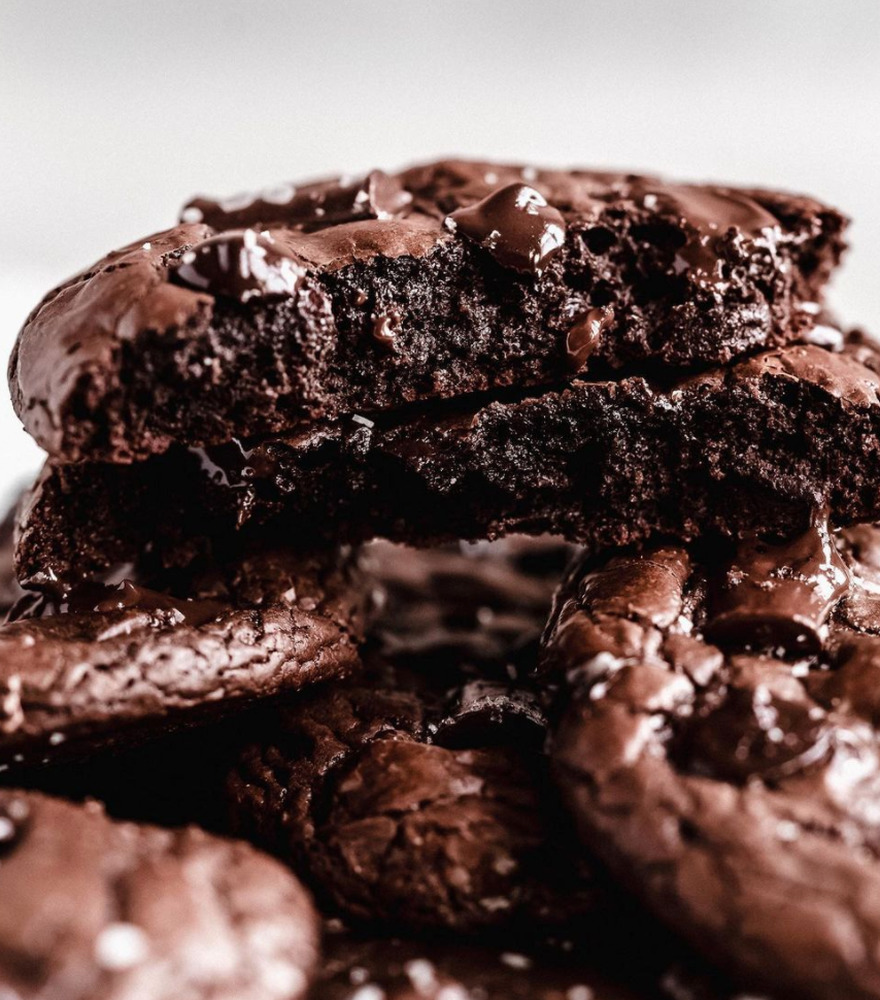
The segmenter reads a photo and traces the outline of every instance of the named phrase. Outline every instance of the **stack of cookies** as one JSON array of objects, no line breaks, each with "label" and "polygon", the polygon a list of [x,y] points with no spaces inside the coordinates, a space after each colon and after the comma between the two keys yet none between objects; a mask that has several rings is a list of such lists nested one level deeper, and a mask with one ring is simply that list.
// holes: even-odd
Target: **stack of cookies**
[{"label": "stack of cookies", "polygon": [[3,529],[0,658],[0,992],[1,1000],[724,1000],[748,997],[866,1000],[880,992],[880,660],[880,414],[880,349],[863,332],[842,330],[824,311],[823,290],[843,251],[844,217],[814,199],[764,190],[675,184],[645,176],[448,161],[185,205],[178,225],[117,250],[45,296],[21,330],[9,367],[13,405],[49,461]]}]

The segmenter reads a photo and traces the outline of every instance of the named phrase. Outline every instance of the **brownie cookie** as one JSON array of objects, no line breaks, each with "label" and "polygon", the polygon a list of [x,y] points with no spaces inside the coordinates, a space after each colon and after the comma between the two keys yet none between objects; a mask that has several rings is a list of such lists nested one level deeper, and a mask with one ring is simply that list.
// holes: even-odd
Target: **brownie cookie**
[{"label": "brownie cookie", "polygon": [[126,741],[221,715],[251,702],[349,672],[359,662],[356,641],[361,626],[362,588],[352,581],[347,560],[338,553],[317,556],[264,547],[255,549],[206,570],[175,575],[158,589],[126,579],[119,584],[83,584],[59,600],[31,594],[21,601],[0,631],[0,765],[70,755],[99,743]]},{"label": "brownie cookie", "polygon": [[175,450],[137,465],[47,466],[23,512],[17,556],[19,577],[32,585],[99,572],[109,563],[133,560],[145,546],[169,557],[242,529],[270,525],[274,538],[333,536],[351,540],[377,535],[425,544],[434,539],[490,536],[517,531],[562,534],[591,548],[632,542],[660,531],[688,539],[712,527],[734,533],[759,524],[784,533],[806,527],[814,502],[826,502],[839,522],[880,519],[880,378],[873,369],[879,359],[874,343],[854,334],[836,351],[811,344],[789,346],[668,385],[635,377],[614,381],[576,380],[567,390],[502,403],[451,405],[371,421],[359,418],[245,446],[234,444],[199,451]]},{"label": "brownie cookie", "polygon": [[579,371],[648,362],[675,366],[724,362],[748,349],[777,346],[811,325],[827,279],[842,254],[843,217],[810,198],[765,191],[669,183],[638,175],[549,170],[449,160],[390,175],[375,171],[362,178],[332,180],[221,201],[198,198],[185,207],[180,225],[114,252],[48,294],[27,320],[10,360],[10,385],[16,412],[42,447],[64,460],[130,461],[164,450],[173,443],[196,445],[283,431],[314,417],[387,410],[409,402],[508,387],[560,383]]},{"label": "brownie cookie", "polygon": [[[552,579],[526,571],[518,556],[532,557],[542,573],[561,560],[565,547],[550,541],[509,540],[475,554],[413,551],[386,545],[376,547],[366,556],[379,582],[390,582],[391,590],[377,627],[381,640],[361,678],[319,689],[302,701],[272,709],[229,778],[233,829],[292,863],[328,906],[352,919],[407,928],[448,928],[463,931],[503,927],[547,928],[590,916],[610,893],[600,877],[580,861],[570,828],[552,792],[543,749],[546,722],[538,699],[525,683],[511,679],[534,668],[538,635],[549,608]],[[454,581],[469,579],[470,607],[465,593],[454,593]],[[611,921],[618,910],[604,905],[603,920]]]},{"label": "brownie cookie", "polygon": [[788,995],[822,1000],[874,1000],[880,993],[880,823],[876,804],[880,782],[880,599],[880,528],[862,526],[831,534],[820,516],[807,532],[790,541],[754,536],[734,550],[656,544],[638,554],[619,554],[600,563],[586,562],[568,576],[548,628],[545,679],[561,685],[561,717],[551,748],[559,780],[588,846],[661,918],[715,962]]},{"label": "brownie cookie", "polygon": [[96,802],[80,806],[32,793],[0,790],[0,995],[21,1000],[126,1000],[136,997],[165,1000],[296,1000],[305,996],[318,961],[319,925],[307,893],[290,873],[246,845],[216,838],[191,827],[175,831],[110,821]]}]

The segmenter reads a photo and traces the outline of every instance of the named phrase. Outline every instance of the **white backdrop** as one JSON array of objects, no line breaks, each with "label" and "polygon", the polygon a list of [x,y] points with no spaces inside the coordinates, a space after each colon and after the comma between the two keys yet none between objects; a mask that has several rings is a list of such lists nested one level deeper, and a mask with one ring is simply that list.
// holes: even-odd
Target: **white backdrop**
[{"label": "white backdrop", "polygon": [[[172,223],[183,199],[197,191],[222,194],[310,175],[396,165],[449,152],[557,164],[595,164],[800,189],[828,199],[855,217],[851,253],[833,291],[833,304],[846,319],[880,327],[880,218],[876,178],[880,164],[880,2],[873,0],[604,0],[597,2],[550,0],[324,0],[315,3],[280,0],[79,0],[73,3],[0,0],[0,351],[6,356],[22,318],[48,287],[116,245]],[[0,391],[0,491],[36,468],[40,457],[18,426]]]}]

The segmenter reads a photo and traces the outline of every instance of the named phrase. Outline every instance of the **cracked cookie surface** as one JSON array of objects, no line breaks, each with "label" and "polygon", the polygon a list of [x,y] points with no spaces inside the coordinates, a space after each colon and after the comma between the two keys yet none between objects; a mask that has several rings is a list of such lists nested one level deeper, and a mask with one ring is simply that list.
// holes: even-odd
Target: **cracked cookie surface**
[{"label": "cracked cookie surface", "polygon": [[0,630],[0,763],[10,766],[78,753],[102,744],[136,740],[227,714],[261,698],[297,690],[322,679],[346,674],[359,663],[357,645],[365,596],[353,579],[349,557],[334,551],[317,555],[257,545],[210,566],[136,583],[127,578],[118,584],[80,584],[61,596],[25,594]]},{"label": "cracked cookie surface", "polygon": [[544,681],[558,687],[560,716],[550,750],[561,787],[588,846],[665,921],[713,960],[772,989],[821,1000],[866,1000],[880,996],[880,826],[876,806],[880,780],[880,684],[880,529],[864,525],[832,534],[819,514],[808,531],[790,540],[754,536],[735,549],[654,545],[637,554],[623,553],[573,569],[559,594],[546,638]]},{"label": "cracked cookie surface", "polygon": [[[388,596],[375,630],[378,640],[362,677],[316,691],[301,703],[272,709],[229,777],[234,829],[292,863],[321,898],[348,918],[404,928],[450,928],[470,932],[514,925],[547,929],[588,917],[606,897],[606,886],[586,864],[579,864],[572,833],[553,793],[543,750],[545,719],[534,691],[521,678],[535,661],[538,634],[570,546],[549,540],[509,539],[500,544],[422,552],[382,543],[370,547],[363,559]],[[618,913],[610,903],[604,910],[609,923]]]}]

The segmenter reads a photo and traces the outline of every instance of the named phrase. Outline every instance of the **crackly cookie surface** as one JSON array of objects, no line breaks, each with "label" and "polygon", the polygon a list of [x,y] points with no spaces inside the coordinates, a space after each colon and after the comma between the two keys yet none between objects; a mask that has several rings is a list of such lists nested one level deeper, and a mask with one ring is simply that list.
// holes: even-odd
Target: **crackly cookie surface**
[{"label": "crackly cookie surface", "polygon": [[552,790],[543,749],[546,722],[536,695],[521,677],[535,665],[537,638],[569,547],[552,540],[513,539],[486,546],[420,552],[380,542],[364,556],[374,580],[388,592],[376,629],[378,639],[364,674],[347,683],[330,685],[301,702],[274,708],[244,750],[228,784],[235,830],[291,862],[325,902],[348,917],[373,926],[378,921],[399,929],[446,928],[468,931],[505,927],[548,928],[569,924],[602,908],[604,920],[624,919],[607,884],[578,859],[572,833]]},{"label": "crackly cookie surface", "polygon": [[727,549],[654,545],[641,552],[585,564],[571,573],[557,600],[546,638],[545,679],[560,686],[560,719],[551,748],[558,778],[586,842],[664,920],[711,958],[786,995],[839,1000],[866,1000],[880,995],[880,823],[876,806],[880,782],[880,597],[880,529],[863,525],[833,534],[819,515],[808,531],[789,540],[755,536]]},{"label": "crackly cookie surface", "polygon": [[97,803],[77,805],[30,792],[0,790],[0,984],[3,994],[22,1000],[122,1000],[143,996],[155,1000],[295,1000],[304,996],[318,964],[319,924],[308,895],[292,874],[246,845],[213,837],[191,827],[174,831],[109,820]]},{"label": "crackly cookie surface", "polygon": [[257,699],[300,688],[322,679],[345,674],[358,664],[357,644],[365,595],[352,579],[347,556],[333,551],[319,555],[257,545],[222,562],[155,580],[124,579],[119,584],[82,584],[59,596],[27,594],[20,600],[0,630],[0,762],[6,766],[59,757],[103,743],[123,742],[226,714]]},{"label": "crackly cookie surface", "polygon": [[204,444],[283,430],[312,417],[387,410],[403,403],[504,387],[559,383],[581,370],[649,361],[674,366],[725,362],[745,350],[779,345],[812,324],[827,278],[841,255],[844,218],[813,199],[767,191],[668,182],[632,174],[546,170],[478,162],[443,161],[387,175],[380,171],[224,200],[196,198],[183,210],[180,225],[117,250],[48,294],[27,320],[10,361],[10,385],[17,413],[43,448],[64,459],[133,460],[181,444]]},{"label": "crackly cookie surface", "polygon": [[575,380],[569,388],[503,403],[444,405],[375,420],[351,419],[264,441],[193,450],[177,449],[137,465],[48,465],[21,513],[17,555],[19,576],[33,585],[102,571],[109,564],[137,559],[145,546],[173,559],[175,551],[208,546],[234,532],[268,526],[278,539],[327,537],[351,540],[381,536],[425,545],[437,539],[483,537],[515,532],[562,534],[593,549],[636,541],[659,532],[688,539],[714,528],[733,534],[760,524],[783,532],[805,527],[814,503],[827,503],[839,522],[880,519],[880,381],[875,341],[855,334],[837,338],[836,349],[810,344],[792,345],[667,384],[634,376],[617,381]]}]

